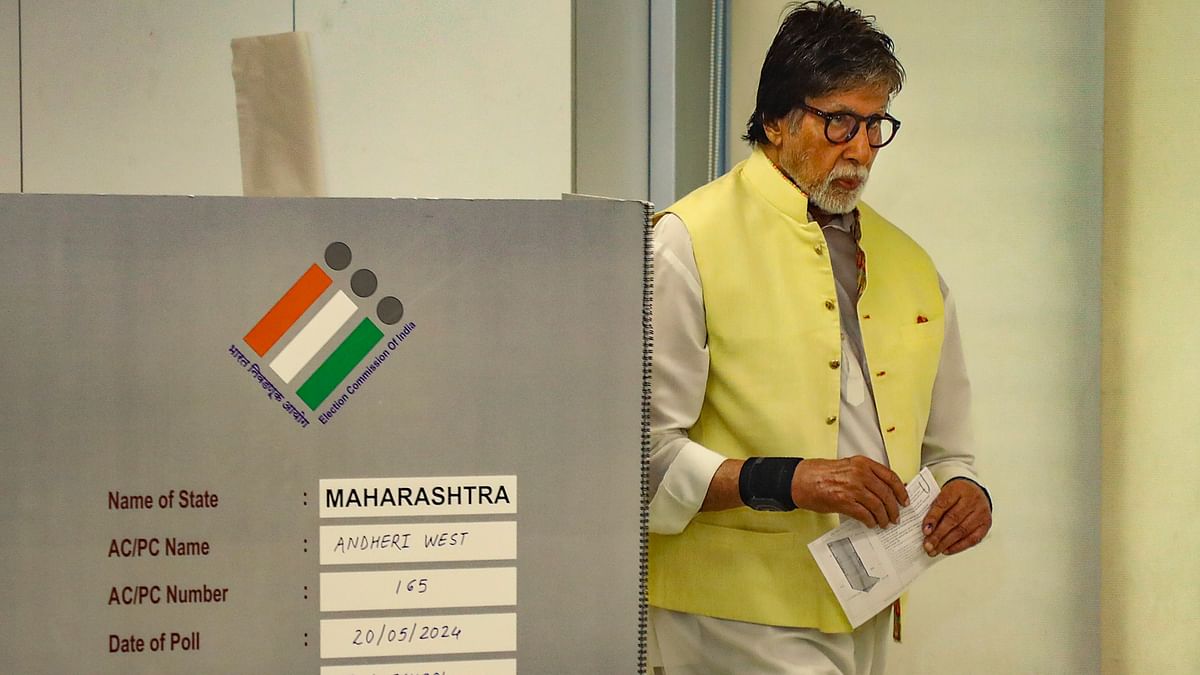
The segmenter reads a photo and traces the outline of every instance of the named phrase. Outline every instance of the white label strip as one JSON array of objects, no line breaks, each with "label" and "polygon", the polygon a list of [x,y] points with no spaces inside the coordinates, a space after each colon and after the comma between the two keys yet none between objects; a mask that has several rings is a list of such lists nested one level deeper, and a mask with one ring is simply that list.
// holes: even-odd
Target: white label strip
[{"label": "white label strip", "polygon": [[420,609],[499,606],[515,606],[517,602],[517,570],[513,567],[499,568],[449,569],[324,573],[320,574],[320,612],[404,609]]},{"label": "white label strip", "polygon": [[268,365],[279,375],[288,384],[297,374],[358,310],[357,306],[340,289],[290,341]]},{"label": "white label strip", "polygon": [[516,659],[502,659],[500,660],[442,661],[429,661],[402,663],[360,665],[347,666],[328,666],[320,668],[320,675],[517,675]]},{"label": "white label strip", "polygon": [[517,523],[510,521],[493,522],[439,523],[325,526],[320,527],[320,565],[329,565],[494,560],[511,560],[517,558]]},{"label": "white label strip", "polygon": [[362,517],[384,517],[497,514],[512,514],[517,512],[516,475],[506,476],[402,477],[396,478],[324,479],[319,482],[319,518]]},{"label": "white label strip", "polygon": [[516,613],[406,617],[405,616],[322,620],[320,626],[320,655],[322,659],[469,653],[474,652],[514,652],[516,648]]}]

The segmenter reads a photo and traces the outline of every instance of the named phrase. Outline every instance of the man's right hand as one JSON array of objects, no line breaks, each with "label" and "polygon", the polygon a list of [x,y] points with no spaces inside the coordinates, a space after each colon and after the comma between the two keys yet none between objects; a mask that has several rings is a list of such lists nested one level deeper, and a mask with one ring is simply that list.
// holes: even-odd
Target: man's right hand
[{"label": "man's right hand", "polygon": [[906,488],[897,475],[889,468],[863,455],[834,460],[816,459],[805,459],[796,467],[791,486],[793,500],[798,507],[821,513],[839,513],[856,519],[869,527],[885,527],[890,523],[899,523],[899,509],[909,503]]}]

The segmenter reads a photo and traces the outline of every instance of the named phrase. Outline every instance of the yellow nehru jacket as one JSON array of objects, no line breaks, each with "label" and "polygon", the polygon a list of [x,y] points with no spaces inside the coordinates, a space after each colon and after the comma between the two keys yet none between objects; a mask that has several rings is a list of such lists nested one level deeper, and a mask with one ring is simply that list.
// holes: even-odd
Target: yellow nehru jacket
[{"label": "yellow nehru jacket", "polygon": [[[702,283],[710,359],[707,389],[699,418],[689,432],[690,439],[729,457],[772,456],[836,458],[840,401],[841,339],[835,280],[820,226],[808,220],[806,198],[759,150],[721,178],[689,194],[667,210],[680,216],[689,231]],[[649,600],[651,605],[679,611],[770,625],[817,628],[826,632],[848,632],[850,625],[807,549],[808,543],[837,525],[837,516],[800,509],[785,513],[758,512],[744,508],[698,514],[681,534],[650,536]],[[866,257],[867,280],[858,308],[869,374],[890,466],[905,483],[919,471],[921,449],[943,337],[943,300],[935,267],[918,244],[869,208],[860,204],[861,245]]]}]

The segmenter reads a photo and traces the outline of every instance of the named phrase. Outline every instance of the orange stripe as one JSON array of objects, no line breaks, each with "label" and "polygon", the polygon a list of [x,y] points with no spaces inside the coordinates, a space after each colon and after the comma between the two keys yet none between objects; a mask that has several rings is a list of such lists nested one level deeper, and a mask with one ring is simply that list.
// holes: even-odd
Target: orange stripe
[{"label": "orange stripe", "polygon": [[318,265],[313,264],[260,320],[243,339],[260,357],[266,354],[287,331],[324,292],[331,284],[331,279]]}]

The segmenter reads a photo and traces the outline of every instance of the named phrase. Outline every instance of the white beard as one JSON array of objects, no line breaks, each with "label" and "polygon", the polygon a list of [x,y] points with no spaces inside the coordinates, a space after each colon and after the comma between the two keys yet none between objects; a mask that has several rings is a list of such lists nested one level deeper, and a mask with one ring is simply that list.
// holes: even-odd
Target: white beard
[{"label": "white beard", "polygon": [[[806,193],[810,202],[819,209],[831,214],[844,214],[852,212],[856,207],[869,177],[869,168],[859,165],[847,165],[839,167],[835,167],[818,185],[811,186],[800,183]],[[857,187],[849,191],[837,187],[833,181],[843,178],[853,178],[859,181]]]}]

